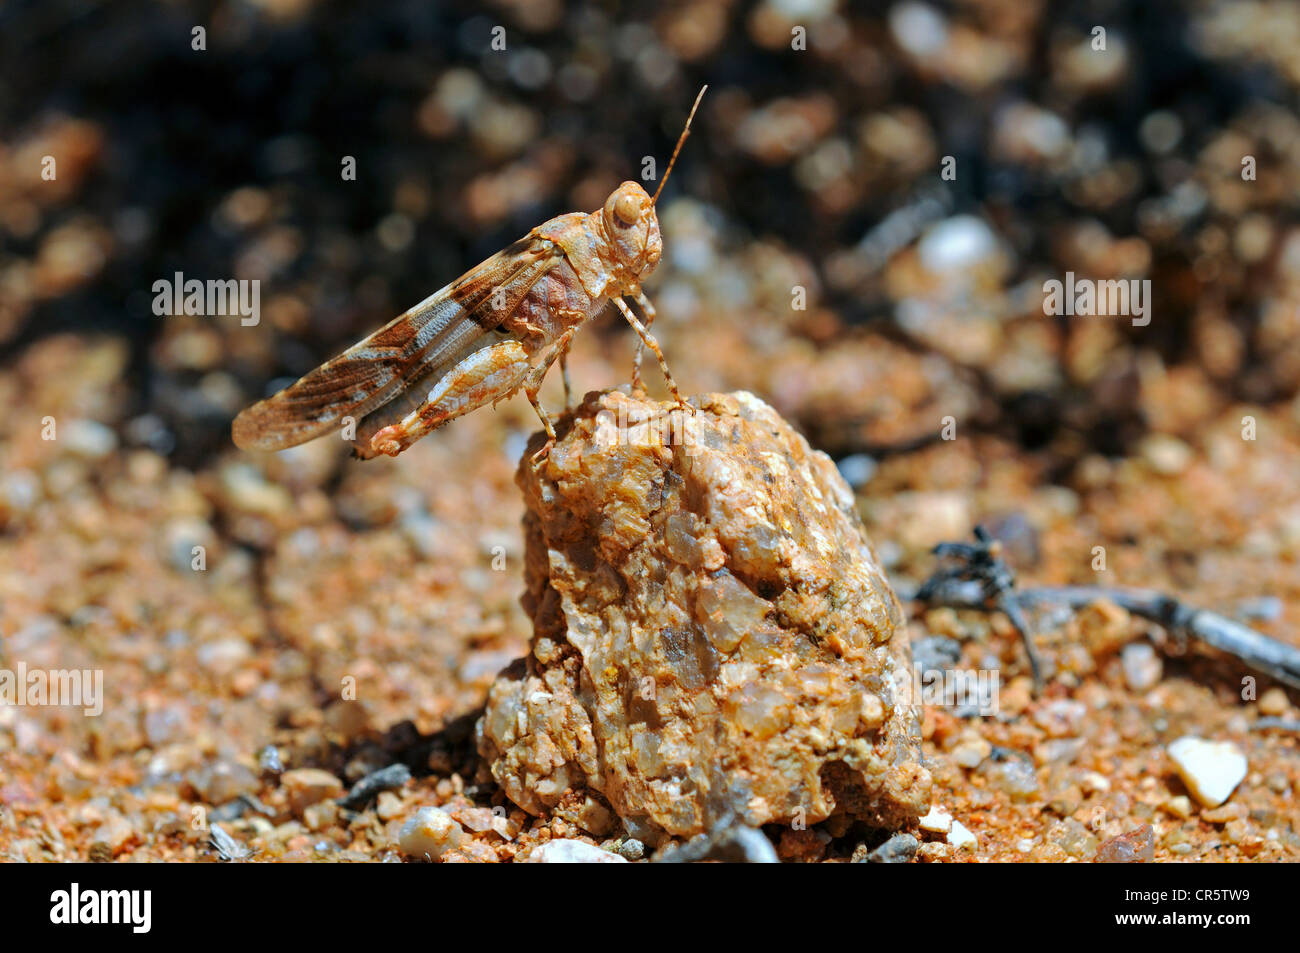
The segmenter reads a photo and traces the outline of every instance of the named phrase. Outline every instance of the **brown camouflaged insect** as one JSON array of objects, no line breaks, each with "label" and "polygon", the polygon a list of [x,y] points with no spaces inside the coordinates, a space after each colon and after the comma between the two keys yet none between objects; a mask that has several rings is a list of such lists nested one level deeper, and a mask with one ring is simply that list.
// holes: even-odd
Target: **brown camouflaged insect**
[{"label": "brown camouflaged insect", "polygon": [[[625,181],[610,195],[602,209],[589,213],[568,213],[549,220],[374,333],[278,393],[242,411],[233,422],[232,436],[240,449],[272,451],[295,446],[356,421],[354,452],[366,460],[380,454],[396,456],[425,434],[474,409],[507,398],[522,388],[538,415],[549,439],[533,460],[542,459],[554,443],[555,431],[537,396],[544,377],[558,357],[563,372],[567,405],[569,389],[565,357],[576,330],[612,300],[639,335],[632,385],[639,390],[643,346],[655,353],[673,397],[685,406],[657,342],[647,329],[656,312],[640,286],[661,260],[662,242],[655,207],[707,86],[699,93],[653,198],[637,182]],[[634,297],[647,314],[644,326],[622,297]]]}]

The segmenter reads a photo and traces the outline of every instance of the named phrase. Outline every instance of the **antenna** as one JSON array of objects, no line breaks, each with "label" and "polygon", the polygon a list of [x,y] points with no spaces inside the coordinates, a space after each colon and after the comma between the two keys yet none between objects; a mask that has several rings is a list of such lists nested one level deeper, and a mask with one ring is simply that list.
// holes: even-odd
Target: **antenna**
[{"label": "antenna", "polygon": [[702,98],[708,87],[706,84],[701,89],[689,114],[682,132],[672,154],[668,167],[652,199],[652,205],[656,204],[659,196],[670,175],[678,155],[689,134],[691,123]]}]

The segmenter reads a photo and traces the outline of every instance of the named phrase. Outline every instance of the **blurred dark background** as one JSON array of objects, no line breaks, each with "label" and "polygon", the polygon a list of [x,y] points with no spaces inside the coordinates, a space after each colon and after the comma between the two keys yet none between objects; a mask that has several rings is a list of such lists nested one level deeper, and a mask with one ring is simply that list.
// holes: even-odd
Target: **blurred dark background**
[{"label": "blurred dark background", "polygon": [[[1300,382],[1296,311],[1300,125],[1297,121],[1296,5],[1161,0],[1125,3],[970,0],[959,2],[560,3],[318,2],[10,2],[0,7],[0,357],[10,362],[44,337],[67,332],[118,335],[128,343],[133,437],[191,464],[228,445],[228,422],[238,408],[306,370],[554,214],[596,208],[616,182],[639,175],[643,155],[664,163],[699,85],[711,86],[664,203],[683,198],[705,224],[696,235],[665,224],[664,282],[679,271],[710,314],[768,324],[824,354],[863,327],[924,364],[926,423],[880,434],[870,406],[828,422],[827,400],[808,402],[765,380],[748,380],[834,453],[913,444],[935,429],[935,406],[1038,447],[1068,429],[1091,448],[1115,454],[1153,426],[1175,432],[1187,425],[1140,403],[1143,353],[1167,368],[1190,367],[1208,401],[1292,399]],[[1119,320],[1100,330],[1043,318],[1035,288],[1065,273],[1152,278],[1155,321],[1141,329]],[[179,271],[189,278],[261,278],[262,325],[251,334],[234,319],[156,318],[150,285]],[[763,260],[744,257],[760,241],[813,289],[810,315],[782,316],[782,296],[710,291],[715,258],[733,260],[732,281],[763,283]],[[39,179],[42,155],[59,157],[58,182]],[[1238,164],[1246,152],[1258,160],[1257,180],[1242,182]],[[780,364],[781,348],[764,347],[752,360]],[[355,182],[340,176],[342,157],[356,157]],[[616,322],[602,322],[596,336],[626,336]],[[943,156],[955,158],[956,178],[939,177]],[[495,26],[505,27],[506,50],[491,48]],[[192,49],[194,27],[204,27],[206,50]],[[1092,29],[1105,26],[1106,49],[1094,48]]]}]

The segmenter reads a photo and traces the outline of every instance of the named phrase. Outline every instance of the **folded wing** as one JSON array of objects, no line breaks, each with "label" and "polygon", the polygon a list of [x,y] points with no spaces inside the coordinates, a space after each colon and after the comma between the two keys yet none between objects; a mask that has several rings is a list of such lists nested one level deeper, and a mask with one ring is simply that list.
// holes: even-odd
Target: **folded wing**
[{"label": "folded wing", "polygon": [[356,422],[373,413],[364,430],[373,431],[383,425],[376,411],[393,401],[406,406],[399,398],[411,388],[436,378],[474,350],[500,339],[497,329],[513,313],[536,282],[556,265],[564,254],[550,240],[530,235],[503,250],[350,348],[281,391],[239,413],[232,426],[233,441],[243,450],[275,451],[295,446],[339,428],[349,416]]}]

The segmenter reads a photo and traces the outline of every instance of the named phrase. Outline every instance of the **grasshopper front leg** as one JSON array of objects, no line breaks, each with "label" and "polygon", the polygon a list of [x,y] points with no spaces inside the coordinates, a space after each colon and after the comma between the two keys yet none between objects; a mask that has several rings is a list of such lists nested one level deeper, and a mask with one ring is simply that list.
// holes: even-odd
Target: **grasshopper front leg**
[{"label": "grasshopper front leg", "polygon": [[[617,296],[614,301],[624,316],[641,338],[641,342],[655,354],[670,391],[677,402],[683,409],[687,406],[679,391],[674,379],[667,365],[666,360],[657,341],[637,318],[625,301]],[[639,386],[640,382],[638,374],[634,381],[634,386]]]}]

